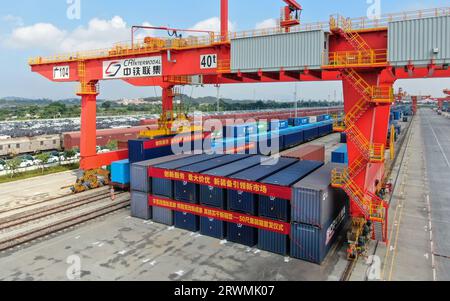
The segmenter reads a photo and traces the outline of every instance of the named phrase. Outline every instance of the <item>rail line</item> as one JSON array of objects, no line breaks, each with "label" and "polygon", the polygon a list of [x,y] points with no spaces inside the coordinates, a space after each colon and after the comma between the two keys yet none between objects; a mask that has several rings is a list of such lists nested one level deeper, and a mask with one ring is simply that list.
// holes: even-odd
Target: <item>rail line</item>
[{"label": "rail line", "polygon": [[[9,209],[4,210],[0,210],[0,215],[1,215],[22,209],[23,209],[43,204],[48,203],[59,200],[60,199],[72,196],[74,194],[69,193],[69,194],[54,197],[45,199],[46,200],[37,201],[32,203],[19,206]],[[95,190],[90,190],[99,192],[97,191],[103,190],[107,191],[109,189],[102,187]]]},{"label": "rail line", "polygon": [[34,221],[62,212],[105,199],[109,195],[108,193],[104,193],[99,195],[93,195],[75,199],[65,201],[60,204],[53,205],[41,207],[36,210],[32,210],[14,215],[11,216],[3,220],[0,219],[0,233],[5,230],[17,226]]},{"label": "rail line", "polygon": [[6,250],[48,235],[113,212],[126,207],[130,205],[130,198],[128,193],[117,194],[115,202],[111,200],[108,194],[84,196],[84,198],[78,198],[55,206],[51,209],[46,211],[44,206],[37,211],[31,211],[6,221],[0,224],[0,251]]}]

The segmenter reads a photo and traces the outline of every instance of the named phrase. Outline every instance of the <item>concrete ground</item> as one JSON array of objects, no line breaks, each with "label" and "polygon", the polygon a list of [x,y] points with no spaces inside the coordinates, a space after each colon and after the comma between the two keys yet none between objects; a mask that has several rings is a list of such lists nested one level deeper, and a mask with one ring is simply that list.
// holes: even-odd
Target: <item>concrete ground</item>
[{"label": "concrete ground", "polygon": [[[165,280],[255,280],[295,280],[338,280],[346,266],[345,251],[340,249],[335,250],[321,266],[283,257],[232,243],[224,243],[212,238],[161,225],[130,218],[128,209],[115,213],[34,243],[21,248],[0,253],[0,280],[55,280],[59,281],[72,280],[79,275],[81,280],[148,280],[152,281]],[[80,274],[76,273],[77,262],[80,266]]]},{"label": "concrete ground", "polygon": [[[75,279],[88,280],[262,280],[324,281],[328,280],[335,281],[339,280],[347,265],[344,243],[337,244],[325,261],[321,266],[230,243],[173,228],[136,219],[130,217],[129,210],[122,210],[115,213],[19,247],[0,253],[0,280],[71,280]],[[339,135],[333,134],[311,143],[315,144],[325,144],[329,150],[338,144]],[[21,195],[11,187],[12,199]],[[41,187],[38,192],[49,189]],[[327,156],[331,153],[328,149]]]},{"label": "concrete ground", "polygon": [[410,139],[405,142],[405,154],[403,163],[395,168],[399,171],[397,183],[391,205],[390,214],[389,245],[378,244],[374,258],[368,262],[360,261],[355,268],[351,280],[419,281],[450,280],[450,165],[448,159],[450,155],[450,120],[443,117],[428,109],[424,109],[419,111],[412,125],[412,133]]},{"label": "concrete ground", "polygon": [[76,171],[65,172],[39,177],[18,181],[8,183],[0,184],[0,210],[3,210],[23,205],[26,205],[52,198],[62,196],[71,192],[67,189],[62,190],[61,188],[75,183],[77,178]]}]

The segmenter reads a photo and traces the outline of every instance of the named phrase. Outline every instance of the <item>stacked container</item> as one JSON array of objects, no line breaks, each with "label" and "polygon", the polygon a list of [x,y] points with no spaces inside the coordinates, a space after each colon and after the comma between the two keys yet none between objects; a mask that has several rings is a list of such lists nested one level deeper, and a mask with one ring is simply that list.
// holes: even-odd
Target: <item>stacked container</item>
[{"label": "stacked container", "polygon": [[127,160],[117,161],[112,163],[111,166],[111,180],[114,184],[125,185],[129,185],[130,183],[130,164],[128,158]]},{"label": "stacked container", "polygon": [[[211,155],[201,155],[208,160],[193,164],[181,168],[177,168],[177,170],[185,172],[195,173],[199,174],[208,170],[213,169],[247,158],[249,155],[235,155],[231,156]],[[182,202],[194,204],[199,204],[199,185],[193,183],[178,181],[174,181],[174,196],[175,200]],[[194,232],[198,231],[200,227],[200,218],[197,216],[192,214],[181,212],[175,212],[175,226],[178,228]]]},{"label": "stacked container", "polygon": [[[343,166],[330,164],[323,166],[323,162],[305,161],[289,158],[281,158],[277,161],[261,156],[235,155],[200,155],[196,156],[174,156],[133,164],[131,171],[132,201],[132,215],[146,220],[152,217],[155,222],[170,225],[193,232],[200,230],[201,234],[219,239],[224,239],[250,247],[258,245],[259,249],[317,263],[321,263],[335,241],[347,218],[348,210],[348,199],[342,191],[331,188],[331,170]],[[228,189],[221,189],[223,184],[213,187],[180,181],[148,179],[149,166],[172,174],[171,179],[177,178],[177,171],[184,179],[188,176],[208,179],[232,181],[233,185],[258,183],[271,191],[284,191],[284,195],[292,190],[291,200]],[[160,197],[162,202],[166,197],[168,203],[167,208],[180,208],[187,205],[181,203],[192,204],[188,212],[174,211],[156,206],[150,209],[148,199],[150,194]],[[282,229],[261,225],[261,229],[241,224],[237,221],[248,219],[251,226],[264,221],[269,225],[281,225],[291,224],[291,236],[275,232]],[[216,214],[223,215],[224,221],[208,217]],[[208,181],[191,180],[196,183],[213,183]],[[208,213],[207,208],[216,209],[216,213]],[[173,198],[178,204],[170,204]],[[197,203],[204,207],[199,208]]]},{"label": "stacked container", "polygon": [[149,205],[148,199],[148,195],[151,191],[151,182],[148,176],[148,168],[164,162],[185,158],[190,156],[184,155],[173,156],[175,155],[166,157],[150,160],[132,164],[130,172],[131,201],[131,208],[132,216],[141,219],[148,220],[152,218],[152,210]]},{"label": "stacked container", "polygon": [[290,150],[282,153],[282,156],[285,157],[290,158],[294,158],[300,160],[307,160],[314,161],[325,162],[325,146],[321,145],[307,145],[294,150]]},{"label": "stacked container", "polygon": [[346,144],[339,146],[336,150],[332,152],[332,160],[331,158],[332,163],[347,164],[348,164],[349,160],[348,155],[348,148]]},{"label": "stacked container", "polygon": [[[322,166],[323,166],[323,162],[311,161],[300,161],[277,173],[262,180],[261,183],[286,187],[290,187],[310,174]],[[290,200],[281,199],[273,197],[259,195],[259,216],[269,219],[290,223],[291,219],[291,204]],[[288,235],[280,234],[261,229],[258,229],[258,247],[259,249],[268,251],[282,255],[289,255],[289,244],[290,240]]]},{"label": "stacked container", "polygon": [[291,239],[291,257],[316,263],[322,263],[338,236],[338,234],[346,224],[348,219],[348,211],[349,205],[348,198],[342,190],[332,188],[330,184],[332,170],[336,168],[344,169],[344,165],[329,163],[307,177],[293,186],[292,216]]},{"label": "stacked container", "polygon": [[[297,162],[295,159],[281,158],[278,160],[273,162],[270,160],[264,163],[236,174],[231,177],[232,179],[256,182],[269,176]],[[246,192],[233,190],[229,190],[227,199],[228,203],[228,210],[242,213],[254,216],[257,216],[258,210],[258,195]],[[257,237],[258,229],[230,223],[228,225],[228,240],[251,247],[257,244]]]}]

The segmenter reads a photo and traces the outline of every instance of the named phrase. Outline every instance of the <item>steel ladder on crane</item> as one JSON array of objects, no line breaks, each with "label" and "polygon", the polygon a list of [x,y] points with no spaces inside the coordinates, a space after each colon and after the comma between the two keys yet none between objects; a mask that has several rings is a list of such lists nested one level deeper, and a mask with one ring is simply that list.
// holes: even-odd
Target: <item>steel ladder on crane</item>
[{"label": "steel ladder on crane", "polygon": [[[352,163],[349,167],[343,170],[333,170],[332,175],[332,186],[343,189],[355,203],[365,217],[367,221],[371,221],[373,225],[373,239],[385,242],[387,241],[387,214],[388,206],[384,200],[372,193],[361,188],[353,179],[365,170],[368,164],[373,163],[382,163],[385,159],[385,144],[370,142],[357,126],[357,122],[371,106],[379,104],[388,104],[394,102],[393,91],[391,87],[371,86],[365,80],[354,68],[350,68],[345,64],[353,59],[354,53],[349,53],[350,58],[345,58],[346,53],[335,56],[342,57],[342,69],[340,69],[343,79],[347,82],[360,94],[361,98],[349,111],[345,117],[345,121],[347,137],[354,143],[360,154]],[[374,52],[358,32],[352,29],[352,23],[348,20],[341,17],[337,19],[331,18],[330,25],[331,30],[343,36],[356,51],[359,57],[369,58],[364,60],[360,60],[361,64],[377,63],[371,60]]]}]

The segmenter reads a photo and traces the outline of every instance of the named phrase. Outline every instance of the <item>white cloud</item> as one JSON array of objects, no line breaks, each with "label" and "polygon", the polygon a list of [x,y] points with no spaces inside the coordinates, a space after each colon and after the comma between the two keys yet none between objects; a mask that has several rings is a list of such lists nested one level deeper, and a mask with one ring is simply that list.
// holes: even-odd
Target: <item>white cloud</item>
[{"label": "white cloud", "polygon": [[6,15],[1,18],[2,21],[12,24],[14,26],[23,26],[23,19],[20,17],[9,14],[10,15]]},{"label": "white cloud", "polygon": [[66,32],[59,29],[53,25],[49,23],[37,23],[31,26],[19,27],[13,30],[9,38],[5,42],[7,46],[14,48],[22,49],[31,48],[44,48],[48,49],[53,48],[52,45],[59,45],[63,40],[67,34]]},{"label": "white cloud", "polygon": [[273,19],[267,19],[259,23],[257,23],[255,28],[258,30],[258,29],[262,29],[273,28],[277,27],[277,20],[272,18]]},{"label": "white cloud", "polygon": [[[208,19],[201,21],[197,23],[192,27],[189,29],[196,30],[203,30],[212,31],[218,33],[220,32],[221,26],[220,18],[216,17],[213,17]],[[233,31],[232,32],[236,30],[236,24],[233,23],[229,21],[228,28],[229,26],[229,31]]]},{"label": "white cloud", "polygon": [[[109,20],[94,18],[85,26],[80,26],[72,31],[65,31],[49,23],[39,23],[29,26],[18,27],[14,29],[6,40],[4,45],[18,49],[36,49],[49,50],[59,52],[68,52],[108,48],[118,42],[131,41],[131,29],[123,19],[119,16],[115,16]],[[150,31],[140,31],[135,37],[142,40],[145,36],[154,33]],[[152,26],[147,22],[142,24],[146,26]]]}]

